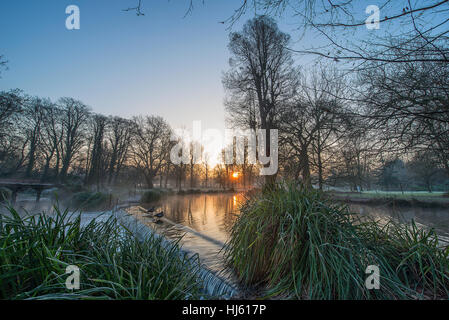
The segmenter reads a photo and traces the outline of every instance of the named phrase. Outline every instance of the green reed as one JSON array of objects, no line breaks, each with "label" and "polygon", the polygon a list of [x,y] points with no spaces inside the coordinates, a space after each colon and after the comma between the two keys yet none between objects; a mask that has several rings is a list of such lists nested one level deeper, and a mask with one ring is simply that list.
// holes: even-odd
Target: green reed
[{"label": "green reed", "polygon": [[[241,213],[232,230],[231,236],[225,251],[227,263],[235,270],[242,283],[251,286],[259,285],[266,288],[265,297],[308,299],[402,299],[449,298],[449,247],[441,247],[434,230],[421,230],[413,223],[409,225],[401,225],[391,222],[385,225],[371,220],[362,220],[351,214],[346,206],[334,203],[318,191],[301,188],[291,183],[283,183],[252,196],[241,206]],[[380,270],[380,290],[369,290],[364,286],[367,275],[365,271],[368,265],[378,265]]]}]

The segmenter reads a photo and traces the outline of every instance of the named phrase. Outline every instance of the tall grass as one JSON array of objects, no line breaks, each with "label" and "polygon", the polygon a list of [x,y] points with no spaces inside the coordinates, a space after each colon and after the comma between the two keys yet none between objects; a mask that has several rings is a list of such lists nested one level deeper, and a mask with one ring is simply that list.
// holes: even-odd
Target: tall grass
[{"label": "tall grass", "polygon": [[[234,226],[225,253],[228,264],[233,267],[241,281],[247,285],[262,285],[266,287],[266,296],[305,299],[371,299],[448,298],[449,292],[449,248],[439,248],[438,237],[433,231],[420,230],[413,224],[409,226],[402,226],[391,223],[383,226],[373,221],[360,221],[351,214],[345,206],[332,203],[317,191],[298,188],[292,184],[282,184],[252,196],[241,206],[241,213]],[[380,289],[368,290],[365,286],[366,275],[365,271],[368,265],[378,265],[380,270]]]},{"label": "tall grass", "polygon": [[[0,215],[0,299],[186,299],[199,297],[201,287],[197,277],[198,269],[198,262],[196,258],[189,258],[180,253],[177,243],[169,246],[163,244],[159,238],[151,237],[141,242],[129,232],[118,227],[117,222],[112,218],[105,222],[94,220],[85,226],[81,226],[80,216],[70,217],[68,211],[62,212],[56,208],[53,216],[42,214],[22,218],[13,208],[9,208],[9,215]],[[80,290],[71,291],[66,289],[65,282],[67,278],[65,272],[67,265],[77,265],[80,270]]]}]

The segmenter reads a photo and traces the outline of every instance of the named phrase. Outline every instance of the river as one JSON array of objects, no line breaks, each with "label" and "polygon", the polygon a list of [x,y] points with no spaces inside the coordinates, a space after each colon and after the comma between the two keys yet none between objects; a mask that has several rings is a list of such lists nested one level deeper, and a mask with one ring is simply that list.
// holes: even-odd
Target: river
[{"label": "river", "polygon": [[[244,200],[244,195],[237,193],[228,193],[224,194],[206,194],[170,196],[154,204],[157,212],[164,211],[164,218],[161,224],[154,223],[152,219],[146,216],[139,206],[131,207],[127,210],[155,230],[164,234],[167,238],[176,240],[182,237],[180,242],[184,248],[198,253],[203,263],[212,270],[219,271],[224,268],[222,247],[229,237],[232,226],[238,216],[239,203]],[[445,238],[449,237],[449,209],[421,208],[393,208],[387,205],[373,206],[354,204],[349,204],[350,210],[356,214],[367,215],[385,222],[391,219],[401,222],[410,222],[413,218],[419,226],[434,228],[439,234]]]}]

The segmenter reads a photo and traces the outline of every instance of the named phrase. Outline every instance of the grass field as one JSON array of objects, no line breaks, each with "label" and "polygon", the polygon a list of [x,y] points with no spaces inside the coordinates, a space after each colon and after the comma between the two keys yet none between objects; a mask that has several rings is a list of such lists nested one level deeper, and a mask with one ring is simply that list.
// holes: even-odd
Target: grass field
[{"label": "grass field", "polygon": [[339,200],[377,205],[386,204],[391,204],[393,203],[397,205],[407,206],[428,207],[449,207],[449,198],[445,192],[440,192],[412,191],[405,192],[395,191],[390,192],[384,191],[374,191],[352,192],[338,192],[332,191],[327,193],[332,198]]},{"label": "grass field", "polygon": [[443,197],[445,194],[445,192],[432,192],[432,193],[424,191],[407,191],[403,192],[397,191],[363,191],[359,193],[357,192],[336,192],[336,194],[343,196],[357,197],[364,198],[368,197],[371,198],[400,198],[404,199],[419,198],[434,198]]}]

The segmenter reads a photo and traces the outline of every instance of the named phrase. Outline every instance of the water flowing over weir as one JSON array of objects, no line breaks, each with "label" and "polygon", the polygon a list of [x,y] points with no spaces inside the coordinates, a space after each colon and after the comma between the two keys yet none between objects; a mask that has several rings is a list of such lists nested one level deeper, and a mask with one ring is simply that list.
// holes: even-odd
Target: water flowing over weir
[{"label": "water flowing over weir", "polygon": [[[199,276],[202,283],[205,295],[209,296],[220,297],[224,299],[230,299],[239,292],[237,284],[231,281],[231,277],[226,270],[213,270],[202,262],[199,268]],[[162,244],[168,247],[173,244],[166,238],[144,223],[137,217],[123,210],[124,208],[129,206],[121,205],[123,206],[117,206],[113,211],[113,215],[119,224],[136,235],[138,239],[143,240],[149,236],[152,235],[162,239]],[[219,241],[202,234],[188,227],[177,224],[163,217],[164,222],[174,225],[174,226],[204,239],[222,247],[224,244]],[[191,250],[181,247],[181,254],[186,254],[189,258],[197,254],[197,253]]]}]

